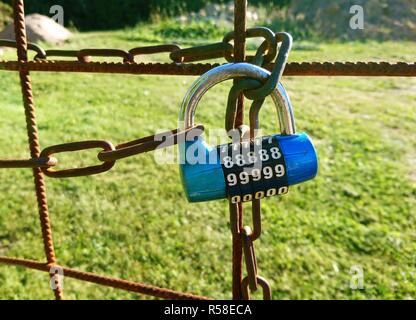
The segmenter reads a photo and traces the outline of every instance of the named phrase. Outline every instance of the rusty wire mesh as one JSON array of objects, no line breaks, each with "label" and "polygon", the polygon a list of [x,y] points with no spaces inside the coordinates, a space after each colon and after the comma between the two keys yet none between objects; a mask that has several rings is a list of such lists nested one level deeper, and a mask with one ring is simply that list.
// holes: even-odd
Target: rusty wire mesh
[{"label": "rusty wire mesh", "polygon": [[[52,60],[28,60],[28,46],[25,23],[24,0],[14,0],[13,5],[17,55],[17,61],[0,61],[0,70],[16,71],[19,73],[25,112],[30,153],[31,159],[8,161],[2,160],[1,168],[14,168],[21,167],[32,168],[41,225],[46,262],[0,256],[0,263],[33,269],[49,273],[52,280],[58,282],[58,274],[50,271],[58,267],[64,272],[65,276],[106,286],[165,299],[193,299],[204,300],[209,298],[196,295],[183,293],[142,283],[107,277],[59,266],[56,259],[46,193],[44,175],[44,169],[54,165],[56,159],[52,157],[42,157],[38,134],[34,101],[32,91],[30,71],[53,72],[78,72],[101,73],[141,74],[180,75],[201,75],[219,64],[163,63],[135,63],[128,54],[121,54],[119,50],[112,49],[113,53],[123,57],[125,61],[118,63]],[[416,64],[400,62],[396,63],[377,62],[332,62],[306,62],[302,63],[288,63],[284,74],[292,76],[391,76],[416,77]],[[248,297],[242,290],[242,282],[243,248],[239,230],[243,230],[243,206],[239,205],[230,205],[230,216],[233,239],[233,299],[243,299]],[[234,56],[236,62],[245,61],[245,47],[247,0],[235,0],[235,23]],[[236,128],[244,122],[244,97],[240,97],[238,105],[238,114],[235,124]],[[159,48],[135,48],[133,52],[150,53]],[[54,291],[55,299],[63,299],[63,291],[58,285]],[[172,45],[158,46],[173,51]],[[268,64],[264,67],[271,70],[274,64]],[[67,52],[66,54],[76,55],[76,52]]]}]

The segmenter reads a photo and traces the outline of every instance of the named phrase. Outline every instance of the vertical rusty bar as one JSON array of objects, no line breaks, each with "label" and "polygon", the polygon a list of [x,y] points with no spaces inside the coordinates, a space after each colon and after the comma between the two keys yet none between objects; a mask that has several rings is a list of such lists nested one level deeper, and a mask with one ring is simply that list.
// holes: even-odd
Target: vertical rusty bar
[{"label": "vertical rusty bar", "polygon": [[[239,231],[243,229],[243,207],[241,203],[237,205],[230,204],[230,209],[231,221],[235,219],[234,223],[239,227],[237,232],[233,231],[232,241],[233,261],[232,271],[233,275],[233,300],[242,300],[243,298],[241,287],[242,275],[243,252],[241,239]],[[235,62],[243,62],[245,59],[246,39],[246,22],[247,0],[235,0],[234,5],[234,31],[235,35],[234,40],[234,52]],[[241,93],[237,103],[237,111],[235,127],[238,127],[242,125],[244,121],[244,97]]]},{"label": "vertical rusty bar", "polygon": [[[246,27],[247,29],[246,21],[246,17],[248,1],[246,0],[235,0],[235,6],[234,29],[235,36],[234,39],[234,54],[235,62],[242,62],[245,60],[246,50]],[[237,127],[243,124],[244,118],[244,97],[242,93],[238,100],[236,120],[235,126]]]},{"label": "vertical rusty bar", "polygon": [[246,22],[247,4],[247,0],[235,0],[235,4],[234,29],[235,33],[234,40],[234,56],[236,62],[243,62],[245,58],[246,44]]},{"label": "vertical rusty bar", "polygon": [[[52,266],[56,264],[56,260],[52,235],[51,225],[49,215],[44,177],[40,168],[34,168],[33,173],[37,200],[38,204],[44,247],[48,265]],[[28,71],[22,70],[19,73],[20,77],[27,129],[30,152],[32,158],[38,158],[40,155],[40,148],[33,95],[30,75]],[[17,45],[17,53],[19,62],[25,62],[28,60],[27,49],[27,41],[25,19],[24,4],[24,0],[13,0],[15,34]],[[60,288],[54,290],[56,299],[63,299],[63,294]],[[54,278],[56,276],[50,276]]]}]

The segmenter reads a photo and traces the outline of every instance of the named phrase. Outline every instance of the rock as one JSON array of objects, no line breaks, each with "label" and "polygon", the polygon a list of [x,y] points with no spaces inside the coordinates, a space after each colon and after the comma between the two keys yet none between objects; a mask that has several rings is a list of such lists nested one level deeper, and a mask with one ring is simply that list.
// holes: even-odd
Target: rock
[{"label": "rock", "polygon": [[186,24],[184,23],[188,22],[188,17],[187,17],[183,15],[181,15],[178,19],[178,21],[182,24]]},{"label": "rock", "polygon": [[207,17],[207,12],[203,9],[202,8],[199,12],[199,16],[202,17]]},{"label": "rock", "polygon": [[[45,42],[51,44],[59,44],[64,42],[71,37],[71,33],[64,27],[57,23],[52,19],[46,16],[38,14],[33,14],[26,16],[26,25],[28,41],[31,42],[36,42],[40,41]],[[14,25],[12,24],[6,27],[0,34],[0,39],[10,39],[14,40],[15,37],[14,32]]]},{"label": "rock", "polygon": [[209,3],[204,9],[202,9],[206,11],[206,15],[209,17],[214,17],[218,15],[221,11],[221,6],[217,4]]},{"label": "rock", "polygon": [[[186,16],[181,16],[177,18],[177,21],[183,24],[193,21],[201,21],[228,22],[232,23],[234,19],[234,4],[232,1],[227,4],[222,4],[222,5],[210,3],[204,8],[197,12],[192,12]],[[259,21],[259,13],[253,10],[247,10],[247,21]]]},{"label": "rock", "polygon": [[247,20],[250,21],[257,21],[259,20],[259,16],[257,12],[253,11],[247,11]]},{"label": "rock", "polygon": [[226,11],[229,13],[233,14],[234,12],[234,4],[232,1],[230,2],[226,5]]}]

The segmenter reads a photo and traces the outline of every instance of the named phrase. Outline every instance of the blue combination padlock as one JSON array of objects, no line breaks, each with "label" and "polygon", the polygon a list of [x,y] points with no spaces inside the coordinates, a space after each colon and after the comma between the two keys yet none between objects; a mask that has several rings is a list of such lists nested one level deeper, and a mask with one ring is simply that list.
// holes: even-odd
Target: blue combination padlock
[{"label": "blue combination padlock", "polygon": [[[284,194],[288,192],[288,187],[314,178],[317,174],[318,167],[316,151],[310,138],[306,133],[296,133],[296,129],[293,112],[290,100],[283,86],[280,83],[271,95],[278,111],[281,133],[250,141],[251,148],[247,148],[247,154],[233,158],[230,150],[234,148],[232,144],[228,145],[228,150],[221,151],[224,146],[211,147],[201,138],[180,144],[180,168],[182,181],[187,198],[191,202],[198,202],[229,198],[233,203],[244,202],[271,196]],[[203,95],[211,88],[217,84],[226,80],[242,77],[265,81],[271,73],[260,67],[246,63],[237,63],[220,66],[211,70],[196,80],[188,92],[181,107],[180,120],[182,129],[186,130],[193,127],[196,108]]]}]

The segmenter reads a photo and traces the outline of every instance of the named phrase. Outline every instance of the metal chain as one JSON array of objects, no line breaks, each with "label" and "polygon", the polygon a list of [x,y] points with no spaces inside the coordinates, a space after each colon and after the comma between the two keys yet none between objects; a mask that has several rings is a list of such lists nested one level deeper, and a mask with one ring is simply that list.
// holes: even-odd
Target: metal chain
[{"label": "metal chain", "polygon": [[92,57],[119,57],[123,58],[123,62],[126,63],[130,63],[134,62],[134,58],[132,54],[129,52],[123,50],[117,49],[99,49],[94,48],[90,49],[83,49],[79,51],[77,57],[80,62],[85,63],[91,62]]},{"label": "metal chain", "polygon": [[[46,51],[38,45],[33,43],[26,43],[27,49],[35,52],[38,59],[46,59],[47,55]],[[17,41],[14,40],[0,39],[0,47],[13,48],[18,49],[19,45]],[[24,60],[20,60],[23,61],[28,60],[26,59]]]},{"label": "metal chain", "polygon": [[[204,128],[202,125],[198,125],[183,131],[175,130],[165,132],[114,146],[111,142],[100,140],[94,140],[74,142],[56,145],[45,148],[40,154],[38,158],[18,160],[0,160],[0,169],[5,168],[41,168],[44,174],[52,178],[64,178],[94,175],[108,171],[114,167],[116,161],[129,157],[156,150],[162,146],[165,148],[175,145],[186,140],[188,135],[195,138],[203,134]],[[104,150],[98,153],[97,158],[104,163],[99,165],[81,168],[60,170],[56,171],[51,168],[58,164],[57,158],[51,156],[58,153],[79,151],[91,149],[100,148]]]},{"label": "metal chain", "polygon": [[[32,43],[28,43],[28,49],[35,52],[34,61],[43,62],[47,61],[51,57],[72,57],[77,59],[81,63],[91,63],[93,57],[121,57],[123,64],[131,64],[135,62],[135,57],[139,56],[166,53],[170,53],[169,57],[172,62],[178,63],[202,61],[212,59],[224,58],[229,61],[233,58],[232,54],[235,48],[229,42],[234,37],[234,33],[227,34],[222,42],[204,45],[196,46],[189,48],[181,49],[177,44],[168,44],[152,46],[138,47],[131,49],[127,51],[119,49],[109,48],[92,48],[77,50],[45,50],[38,45]],[[249,29],[248,36],[253,37],[258,37],[263,36],[268,44],[268,48],[272,48],[274,39],[270,36],[270,32],[266,31],[266,27]],[[14,40],[0,40],[0,46],[16,48],[18,44]],[[267,62],[271,62],[270,58]]]},{"label": "metal chain", "polygon": [[[130,54],[134,57],[142,55],[148,55],[164,53],[169,52],[171,53],[180,50],[179,46],[175,44],[167,44],[163,45],[159,45],[143,47],[137,47],[130,50],[129,51]],[[183,61],[178,61],[181,62]]]},{"label": "metal chain", "polygon": [[230,43],[220,42],[218,43],[210,44],[206,45],[183,49],[181,49],[174,51],[170,54],[170,58],[175,62],[179,63],[186,62],[192,62],[219,58],[223,58],[229,54],[233,51],[233,47]]},{"label": "metal chain", "polygon": [[[241,299],[250,300],[250,291],[257,291],[259,282],[263,290],[263,297],[266,301],[271,299],[271,289],[269,283],[263,278],[258,275],[257,270],[257,259],[255,254],[253,242],[261,236],[261,201],[257,199],[252,201],[252,217],[253,229],[247,226],[243,227],[242,207],[242,203],[234,204],[230,204],[230,221],[233,238],[238,239],[243,250],[247,272],[248,275],[243,279],[240,279],[239,286],[240,284]],[[250,139],[254,139],[255,131],[256,128],[251,128],[250,133]],[[239,88],[239,83],[236,83],[233,87]],[[233,89],[231,89],[231,95],[233,95]],[[235,101],[231,105],[236,105]],[[231,117],[228,121],[229,123],[232,118]],[[234,93],[238,91],[237,89]]]},{"label": "metal chain", "polygon": [[[263,27],[257,27],[255,28],[250,28],[246,30],[245,35],[245,39],[250,38],[263,37],[265,40],[261,46],[263,53],[266,53],[264,57],[264,62],[269,63],[276,57],[277,43],[274,33],[270,29]],[[225,35],[223,42],[228,43],[233,40],[235,41],[235,33],[234,31]],[[231,52],[225,52],[225,59],[229,62],[233,62],[235,61],[234,57]],[[247,61],[252,61],[258,54],[257,52],[256,56],[246,56]]]},{"label": "metal chain", "polygon": [[[193,62],[222,57],[226,59],[233,46],[228,43],[222,43],[212,44],[212,51],[205,53],[201,53],[201,46],[183,49],[174,44],[133,48],[129,51],[130,55],[123,51],[123,62],[118,63],[93,61],[87,63],[78,61],[79,50],[45,50],[36,44],[28,43],[28,50],[35,51],[36,53],[33,61],[24,60],[16,61],[0,61],[0,70],[17,71],[72,72],[103,73],[138,74],[181,75],[187,76],[192,75],[201,75],[220,64],[186,64],[181,62]],[[365,76],[374,77],[378,76],[401,77],[416,77],[416,63],[396,62],[398,63],[383,62],[292,62],[286,65],[284,75],[291,76]],[[170,57],[174,63],[134,63],[130,61],[132,57],[165,52],[171,53]],[[245,61],[258,64],[255,60],[259,54],[269,56],[268,50],[269,44],[267,39],[259,48],[255,56],[246,56]],[[0,46],[17,48],[16,41],[8,40],[0,40]],[[47,60],[51,57],[72,57],[75,61],[59,60]],[[271,71],[275,69],[275,64],[265,62],[263,67]],[[102,52],[110,54],[114,49],[98,49]],[[218,51],[214,50],[216,46]]]},{"label": "metal chain", "polygon": [[[286,33],[279,33],[274,35],[271,30],[264,28],[261,33],[266,39],[257,51],[256,55],[252,58],[252,62],[261,66],[265,63],[271,61],[278,54],[274,69],[267,81],[263,84],[257,80],[251,79],[237,80],[231,89],[228,98],[225,126],[228,133],[236,127],[242,127],[242,122],[237,126],[238,108],[238,100],[243,94],[254,101],[250,111],[250,115],[257,114],[252,112],[252,109],[259,110],[264,103],[265,99],[276,87],[282,76],[286,64],[292,41],[291,37]],[[252,215],[255,231],[248,227],[241,228],[241,220],[238,224],[236,216],[242,220],[242,214],[238,213],[236,208],[232,208],[231,213],[232,228],[233,236],[241,238],[247,272],[247,277],[241,280],[241,291],[244,299],[250,299],[250,291],[257,291],[259,282],[263,290],[263,299],[271,299],[271,291],[269,283],[263,278],[258,275],[257,261],[253,242],[261,236],[261,204],[260,200],[253,200],[252,205]],[[250,116],[250,139],[254,139],[259,123],[258,118]],[[249,28],[245,34],[249,36],[259,36],[258,32],[252,33]],[[224,41],[229,41],[233,36],[233,32],[225,37]],[[282,46],[277,54],[277,42],[282,42]],[[271,43],[270,39],[276,39]],[[274,44],[274,48],[270,47]]]},{"label": "metal chain", "polygon": [[[248,90],[244,92],[245,97],[251,100],[259,100],[264,99],[272,93],[275,89],[283,74],[288,59],[289,53],[292,47],[292,38],[290,34],[283,32],[278,32],[275,36],[277,42],[281,43],[281,46],[279,50],[278,55],[271,74],[263,85],[259,89]],[[264,61],[267,59],[263,59]],[[261,61],[261,59],[258,60]]]}]

